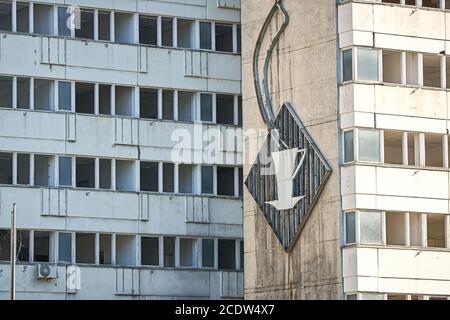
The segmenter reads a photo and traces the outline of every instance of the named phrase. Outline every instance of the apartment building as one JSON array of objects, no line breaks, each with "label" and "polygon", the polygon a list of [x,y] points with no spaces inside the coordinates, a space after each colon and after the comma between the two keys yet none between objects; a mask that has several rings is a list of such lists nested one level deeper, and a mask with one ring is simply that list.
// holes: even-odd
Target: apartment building
[{"label": "apartment building", "polygon": [[[449,40],[450,1],[438,0],[335,0],[304,1],[286,0],[281,2],[290,17],[273,54],[269,75],[274,109],[289,101],[330,165],[332,172],[308,218],[301,222],[296,240],[285,250],[265,218],[251,193],[246,190],[244,195],[245,257],[245,298],[263,298],[377,300],[450,300],[450,174],[449,114],[450,64]],[[253,80],[255,73],[252,69],[254,45],[264,22],[275,2],[250,0],[242,8],[243,38],[253,45],[244,46],[243,55],[244,128],[266,129],[259,113]],[[279,7],[270,27],[271,33],[263,48],[268,48],[283,20],[283,9]],[[246,136],[245,145],[262,143],[266,135]],[[244,175],[248,175],[255,160],[255,154],[244,167]],[[262,49],[259,58],[263,59],[266,51]]]},{"label": "apartment building", "polygon": [[0,298],[8,300],[10,288],[10,211],[16,202],[17,236],[16,294],[18,299],[223,299],[243,297],[242,167],[241,114],[240,0],[147,0],[93,1],[75,0],[1,1],[0,5]]}]

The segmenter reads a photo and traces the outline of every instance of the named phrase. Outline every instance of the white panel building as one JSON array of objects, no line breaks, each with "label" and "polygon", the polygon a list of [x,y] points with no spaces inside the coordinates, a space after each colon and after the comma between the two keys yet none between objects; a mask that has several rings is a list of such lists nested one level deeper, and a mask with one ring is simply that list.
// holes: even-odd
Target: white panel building
[{"label": "white panel building", "polygon": [[162,298],[211,299],[242,298],[243,292],[242,170],[241,113],[240,0],[41,0],[37,1],[0,1],[0,299],[8,299],[10,287],[10,213],[13,203],[17,203],[17,252],[16,282],[18,299],[158,299]]}]

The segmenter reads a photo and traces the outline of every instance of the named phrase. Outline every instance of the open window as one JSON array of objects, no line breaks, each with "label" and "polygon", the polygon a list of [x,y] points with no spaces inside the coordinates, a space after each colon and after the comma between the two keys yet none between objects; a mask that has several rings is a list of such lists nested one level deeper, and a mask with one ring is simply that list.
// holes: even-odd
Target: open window
[{"label": "open window", "polygon": [[61,263],[72,263],[72,233],[64,232],[59,232],[58,235],[58,262]]},{"label": "open window", "polygon": [[21,32],[28,33],[29,31],[29,3],[23,2],[17,2],[16,7],[17,32]]},{"label": "open window", "polygon": [[343,59],[342,65],[343,69],[342,82],[354,80],[353,79],[353,74],[352,49],[347,49],[342,52],[342,61]]},{"label": "open window", "polygon": [[445,214],[427,214],[427,247],[444,248],[446,247],[445,240]]},{"label": "open window", "polygon": [[139,18],[139,43],[142,44],[153,45],[157,45],[157,17],[151,16],[140,15]]},{"label": "open window", "polygon": [[83,188],[95,188],[95,158],[82,158],[76,157],[76,186]]},{"label": "open window", "polygon": [[195,24],[193,20],[179,19],[177,21],[177,42],[178,40],[177,46],[180,48],[194,48],[195,44],[194,42],[195,36],[195,29],[194,24]]},{"label": "open window", "polygon": [[143,265],[154,266],[158,266],[159,264],[159,238],[155,237],[141,237],[141,264]]},{"label": "open window", "polygon": [[130,44],[135,42],[134,21],[134,17],[132,13],[115,12],[115,18],[114,16],[115,26],[114,30],[115,32],[115,41],[119,43]]},{"label": "open window", "polygon": [[0,153],[0,184],[12,184],[13,175],[12,164],[13,160],[12,153]]},{"label": "open window", "polygon": [[212,24],[209,22],[200,22],[200,48],[203,49],[211,50],[212,48],[212,30],[211,32]]},{"label": "open window", "polygon": [[378,55],[378,50],[371,48],[363,48],[359,47],[361,48],[357,48],[357,61],[356,59],[357,67],[357,80],[370,81],[379,81]]},{"label": "open window", "polygon": [[70,187],[73,185],[72,182],[72,158],[70,157],[64,157],[60,156],[59,158],[58,156],[59,166],[59,186],[66,186]]},{"label": "open window", "polygon": [[229,196],[234,196],[235,194],[235,185],[234,168],[232,167],[217,167],[217,191],[218,195]]},{"label": "open window", "polygon": [[360,230],[360,242],[364,244],[382,244],[382,217],[381,212],[359,212]]},{"label": "open window", "polygon": [[229,52],[233,52],[233,28],[231,24],[224,24],[216,23],[215,27],[216,47],[216,51]]},{"label": "open window", "polygon": [[58,7],[58,35],[61,36],[65,36],[70,37],[71,35],[71,31],[69,28],[68,22],[70,23],[71,10],[69,7],[59,6]]},{"label": "open window", "polygon": [[219,124],[230,125],[234,125],[234,96],[232,95],[223,95],[219,94],[217,95],[216,96],[216,122]]},{"label": "open window", "polygon": [[382,51],[383,71],[383,82],[387,83],[391,83],[400,84],[402,83],[402,52],[384,50]]},{"label": "open window", "polygon": [[196,267],[196,239],[180,238],[180,266],[183,267]]},{"label": "open window", "polygon": [[441,57],[438,55],[433,55],[423,54],[423,85],[426,87],[441,88],[441,62],[440,64]]},{"label": "open window", "polygon": [[55,109],[54,92],[54,81],[50,80],[38,79],[34,79],[34,110],[42,110],[49,111]]},{"label": "open window", "polygon": [[162,45],[165,46],[169,47],[173,47],[173,18],[163,17],[162,20]]},{"label": "open window", "polygon": [[10,77],[0,76],[0,107],[3,108],[12,108],[12,77]]},{"label": "open window", "polygon": [[154,89],[142,88],[140,88],[140,118],[149,119],[158,119],[158,90]]},{"label": "open window", "polygon": [[363,161],[380,162],[380,132],[376,130],[368,130],[358,129],[358,160]]},{"label": "open window", "polygon": [[91,83],[76,83],[75,87],[76,103],[76,113],[94,114],[95,94],[95,85]]},{"label": "open window", "polygon": [[58,81],[58,100],[59,98],[58,105],[58,109],[60,110],[67,111],[71,111],[72,109],[72,102],[71,95],[72,87],[70,82],[66,81]]},{"label": "open window", "polygon": [[34,234],[34,261],[37,262],[52,262],[53,257],[51,253],[52,248],[51,243],[52,235],[50,232],[44,231],[35,231]]},{"label": "open window", "polygon": [[232,270],[236,269],[236,242],[235,240],[231,240],[219,239],[218,242],[218,268],[222,270]]},{"label": "open window", "polygon": [[53,6],[51,5],[34,3],[33,9],[34,17],[33,15],[34,27],[34,33],[44,35],[53,35]]},{"label": "open window", "polygon": [[99,113],[103,115],[110,115],[111,113],[111,86],[109,85],[100,84],[99,87]]},{"label": "open window", "polygon": [[0,30],[5,31],[12,31],[12,2],[10,1],[0,1]]},{"label": "open window", "polygon": [[422,219],[421,214],[415,213],[410,213],[409,216],[409,225],[410,241],[410,245],[418,247],[422,246]]},{"label": "open window", "polygon": [[211,166],[202,166],[201,169],[201,180],[202,194],[213,194],[213,167]]},{"label": "open window", "polygon": [[172,193],[174,192],[174,164],[172,163],[164,163],[163,166],[163,192],[167,192]]},{"label": "open window", "polygon": [[76,262],[79,263],[91,264],[95,264],[95,234],[87,233],[76,233]]},{"label": "open window", "polygon": [[116,187],[118,191],[123,191],[128,192],[135,191],[136,187],[135,170],[135,161],[121,160],[116,160]]},{"label": "open window", "polygon": [[399,165],[403,164],[403,132],[397,131],[384,131],[384,163],[395,164]]},{"label": "open window", "polygon": [[175,267],[175,237],[164,237],[164,241],[163,245],[164,249],[164,267]]},{"label": "open window", "polygon": [[215,262],[215,247],[214,240],[212,239],[202,239],[202,267],[209,268],[213,268],[215,265],[214,260]]},{"label": "open window", "polygon": [[201,116],[201,121],[210,122],[214,121],[213,120],[213,95],[211,94],[206,94],[202,93],[201,96],[200,102]]},{"label": "open window", "polygon": [[111,160],[109,159],[100,159],[99,162],[99,180],[100,178],[99,185],[100,189],[111,189]]},{"label": "open window", "polygon": [[112,235],[110,234],[100,234],[99,237],[99,263],[102,265],[108,265],[112,264],[111,254],[112,252]]},{"label": "open window", "polygon": [[172,90],[163,90],[162,93],[162,118],[165,120],[174,120],[174,91]]},{"label": "open window", "polygon": [[22,109],[30,109],[30,79],[28,78],[17,78],[17,108]]},{"label": "open window", "polygon": [[132,116],[133,114],[133,89],[135,88],[130,87],[120,86],[116,86],[115,89],[115,113],[116,115],[125,116]]},{"label": "open window", "polygon": [[441,0],[422,0],[422,6],[425,7],[436,8],[440,8],[440,1],[443,1]]},{"label": "open window", "polygon": [[111,12],[107,11],[99,11],[98,14],[98,39],[101,40],[106,41],[110,41],[111,39]]},{"label": "open window", "polygon": [[179,192],[181,193],[190,194],[194,193],[194,166],[189,164],[180,164],[179,167]]},{"label": "open window", "polygon": [[116,235],[116,265],[136,265],[136,240],[135,236],[129,235]]},{"label": "open window", "polygon": [[30,155],[28,154],[23,154],[19,153],[18,155],[17,153],[17,183],[21,185],[29,185],[30,183]]},{"label": "open window", "polygon": [[195,107],[194,109],[195,101],[195,94],[192,92],[187,92],[179,91],[178,94],[178,120],[183,121],[194,121],[195,117]]},{"label": "open window", "polygon": [[443,143],[442,135],[436,134],[425,134],[425,162],[426,166],[435,167],[443,167]]},{"label": "open window", "polygon": [[158,192],[159,177],[158,176],[158,166],[160,165],[156,162],[142,162],[141,160],[140,165],[140,190],[143,191]]},{"label": "open window", "polygon": [[80,10],[80,27],[79,29],[75,29],[75,37],[77,38],[90,39],[94,39],[94,10],[93,10],[84,9]]},{"label": "open window", "polygon": [[387,245],[406,245],[405,224],[405,214],[401,213],[391,212],[386,212],[386,241]]},{"label": "open window", "polygon": [[53,186],[54,176],[53,169],[53,165],[54,157],[47,155],[34,155],[34,184],[37,186],[46,187]]}]

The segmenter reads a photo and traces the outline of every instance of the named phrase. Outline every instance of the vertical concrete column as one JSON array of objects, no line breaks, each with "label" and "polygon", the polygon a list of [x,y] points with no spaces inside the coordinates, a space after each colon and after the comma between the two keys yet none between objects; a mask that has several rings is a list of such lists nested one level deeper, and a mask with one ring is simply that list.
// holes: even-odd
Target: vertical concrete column
[{"label": "vertical concrete column", "polygon": [[211,24],[211,47],[212,51],[216,51],[216,36],[215,27],[216,25],[215,21],[212,21]]},{"label": "vertical concrete column", "polygon": [[178,47],[177,30],[177,17],[174,17],[172,23],[173,21],[172,33],[173,31],[173,37],[172,35],[173,41],[173,47]]},{"label": "vertical concrete column", "polygon": [[71,261],[74,263],[76,263],[76,233],[74,232],[72,233],[71,234],[72,240]]},{"label": "vertical concrete column", "polygon": [[75,81],[72,81],[71,84],[71,112],[76,112],[76,85]]},{"label": "vertical concrete column", "polygon": [[116,190],[116,161],[115,159],[111,159],[111,190]]},{"label": "vertical concrete column", "polygon": [[410,236],[410,215],[408,211],[407,213],[405,213],[404,225],[405,237],[405,244],[406,246],[410,246],[411,245]]},{"label": "vertical concrete column", "polygon": [[422,53],[418,53],[418,82],[420,87],[423,87],[424,83],[423,78],[423,55]]},{"label": "vertical concrete column", "polygon": [[29,261],[32,262],[34,261],[34,230],[30,230],[29,237]]},{"label": "vertical concrete column", "polygon": [[448,215],[445,215],[445,238],[446,248],[449,249],[450,247],[450,215],[446,214]]},{"label": "vertical concrete column", "polygon": [[180,267],[180,239],[179,237],[175,237],[175,267],[178,268]]},{"label": "vertical concrete column", "polygon": [[55,242],[54,246],[55,250],[55,262],[59,262],[59,238],[60,232],[57,231],[54,233],[55,237]]},{"label": "vertical concrete column", "polygon": [[238,53],[238,43],[237,28],[237,24],[233,24],[232,26],[233,40],[233,53]]},{"label": "vertical concrete column", "polygon": [[218,269],[219,265],[219,260],[218,256],[219,258],[218,250],[219,246],[218,243],[218,239],[214,239],[214,268],[217,269]]},{"label": "vertical concrete column", "polygon": [[212,95],[212,121],[213,123],[217,123],[217,95],[218,94],[214,93]]},{"label": "vertical concrete column", "polygon": [[17,109],[18,106],[17,101],[18,100],[17,93],[17,78],[15,75],[12,79],[12,107],[13,109]]},{"label": "vertical concrete column", "polygon": [[95,264],[98,265],[100,264],[100,235],[101,234],[97,233],[95,235]]},{"label": "vertical concrete column", "polygon": [[31,2],[29,4],[29,33],[34,33],[34,4],[35,3]]},{"label": "vertical concrete column", "polygon": [[15,0],[12,3],[12,32],[17,32],[17,1]]},{"label": "vertical concrete column", "polygon": [[112,234],[111,237],[111,263],[112,265],[116,265],[116,234]]},{"label": "vertical concrete column", "polygon": [[163,119],[163,93],[162,89],[158,89],[157,107],[157,115],[158,119]]},{"label": "vertical concrete column", "polygon": [[442,138],[442,143],[443,149],[442,147],[443,153],[443,162],[444,168],[449,168],[449,160],[448,153],[448,135],[443,135]]},{"label": "vertical concrete column", "polygon": [[72,187],[76,187],[77,186],[76,179],[76,157],[71,157],[71,164],[72,168],[71,172],[72,176],[71,179],[71,183]]},{"label": "vertical concrete column", "polygon": [[95,180],[94,178],[95,185],[95,189],[99,189],[100,187],[100,160],[99,158],[95,158]]},{"label": "vertical concrete column", "polygon": [[197,258],[198,264],[196,266],[200,268],[203,267],[203,250],[202,239],[196,239],[196,243],[197,251],[196,249],[198,260]]},{"label": "vertical concrete column", "polygon": [[95,115],[99,115],[99,83],[95,83],[94,86],[94,113]]},{"label": "vertical concrete column", "polygon": [[30,162],[29,165],[30,177],[30,181],[29,181],[31,186],[34,186],[34,154],[30,154],[30,160],[29,158]]},{"label": "vertical concrete column", "polygon": [[199,20],[195,20],[194,25],[194,33],[193,37],[194,43],[194,48],[196,49],[200,49],[200,22]]},{"label": "vertical concrete column", "polygon": [[114,116],[115,114],[115,85],[111,85],[111,99],[110,99],[111,104],[110,108],[111,106],[111,115]]},{"label": "vertical concrete column", "polygon": [[401,83],[404,85],[406,85],[407,81],[406,70],[406,52],[402,52],[401,55]]},{"label": "vertical concrete column", "polygon": [[52,83],[54,83],[54,99],[55,111],[59,111],[59,82],[60,81],[56,80]]},{"label": "vertical concrete column", "polygon": [[380,158],[382,163],[386,162],[385,161],[384,148],[384,130],[380,130],[379,133],[380,131]]},{"label": "vertical concrete column", "polygon": [[444,0],[440,0],[440,7],[441,9],[445,9],[446,3],[446,1]]},{"label": "vertical concrete column", "polygon": [[427,215],[425,214],[421,214],[420,218],[421,218],[422,243],[422,247],[426,248],[427,246],[428,248],[427,237]]},{"label": "vertical concrete column", "polygon": [[422,6],[422,0],[416,0],[416,5],[420,7]]},{"label": "vertical concrete column", "polygon": [[163,178],[164,180],[163,171],[163,162],[158,162],[158,192],[161,193],[163,192]]},{"label": "vertical concrete column", "polygon": [[382,244],[385,245],[387,244],[386,227],[386,213],[384,210],[381,214],[382,235]]},{"label": "vertical concrete column", "polygon": [[159,16],[157,18],[157,46],[160,47],[162,46],[162,18],[163,17]]},{"label": "vertical concrete column", "polygon": [[135,247],[136,248],[135,263],[136,266],[140,266],[141,264],[141,235],[137,235],[135,236],[136,240]]},{"label": "vertical concrete column", "polygon": [[441,88],[442,90],[446,90],[447,86],[447,81],[446,64],[446,56],[444,55],[443,54],[440,58],[440,64],[441,70],[440,74],[441,78]]},{"label": "vertical concrete column", "polygon": [[402,135],[402,161],[403,165],[408,165],[408,134],[407,132],[403,132]]},{"label": "vertical concrete column", "polygon": [[195,110],[193,118],[194,122],[197,121],[201,121],[201,93],[199,92],[197,92],[194,97],[194,110]]},{"label": "vertical concrete column", "polygon": [[173,103],[173,112],[174,120],[177,121],[178,121],[178,90],[174,90]]},{"label": "vertical concrete column", "polygon": [[12,184],[15,185],[17,184],[17,154],[15,151],[12,155]]},{"label": "vertical concrete column", "polygon": [[137,44],[139,43],[139,13],[135,13],[133,14],[134,32],[134,37],[133,42]]},{"label": "vertical concrete column", "polygon": [[99,40],[99,24],[98,13],[99,13],[98,9],[95,9],[94,12],[94,39],[95,41]]},{"label": "vertical concrete column", "polygon": [[179,165],[178,163],[174,163],[174,193],[179,193]]},{"label": "vertical concrete column", "polygon": [[52,33],[53,35],[57,35],[59,34],[58,18],[58,6],[56,5],[55,4],[52,8],[53,13],[52,16],[53,19],[52,24]]},{"label": "vertical concrete column", "polygon": [[416,161],[421,167],[424,167],[426,163],[425,152],[425,134],[423,133],[419,133],[418,136],[418,140],[417,138],[416,144],[418,144],[418,148],[416,150],[416,158],[418,158],[418,162]]},{"label": "vertical concrete column", "polygon": [[159,240],[158,244],[159,248],[159,267],[164,267],[164,238],[163,236],[159,236]]},{"label": "vertical concrete column", "polygon": [[[34,78],[30,78],[30,86],[29,90],[30,102],[30,110],[34,110]],[[33,3],[30,3],[30,7],[31,5]]]},{"label": "vertical concrete column", "polygon": [[353,141],[354,139],[354,161],[358,161],[359,159],[359,130],[360,129],[356,128],[354,130]]},{"label": "vertical concrete column", "polygon": [[140,89],[137,85],[134,89],[134,101],[133,105],[134,111],[131,113],[137,118],[141,117],[140,116]]},{"label": "vertical concrete column", "polygon": [[115,15],[114,11],[111,11],[110,16],[110,40],[111,42],[115,42]]},{"label": "vertical concrete column", "polygon": [[236,125],[237,126],[239,122],[239,106],[238,95],[234,95],[234,102],[233,106],[234,106],[233,112],[234,120],[234,125]]},{"label": "vertical concrete column", "polygon": [[239,270],[241,268],[240,253],[240,240],[235,240],[235,252],[236,270]]},{"label": "vertical concrete column", "polygon": [[198,195],[202,194],[202,174],[201,176],[202,166],[200,165],[194,165],[194,171],[195,181],[194,185],[195,189],[193,190],[195,194],[199,194]]},{"label": "vertical concrete column", "polygon": [[135,186],[135,190],[136,192],[140,192],[140,160],[136,160],[135,163],[135,182],[136,180]]},{"label": "vertical concrete column", "polygon": [[59,186],[59,157],[61,156],[54,156],[54,185],[55,187]]},{"label": "vertical concrete column", "polygon": [[218,194],[218,188],[217,171],[217,167],[215,164],[213,167],[213,194],[216,195]]}]

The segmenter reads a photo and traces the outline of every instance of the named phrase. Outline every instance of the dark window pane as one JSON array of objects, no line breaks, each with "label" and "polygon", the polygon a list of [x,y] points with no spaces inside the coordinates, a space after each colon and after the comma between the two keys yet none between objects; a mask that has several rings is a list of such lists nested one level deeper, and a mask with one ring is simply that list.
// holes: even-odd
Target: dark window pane
[{"label": "dark window pane", "polygon": [[149,237],[142,237],[141,240],[141,264],[144,265],[158,266],[159,264],[159,238]]},{"label": "dark window pane", "polygon": [[236,243],[235,240],[225,240],[219,239],[218,242],[218,259],[219,257],[218,265],[219,269],[232,270],[236,268],[236,254],[235,247]]},{"label": "dark window pane", "polygon": [[214,267],[214,240],[210,239],[203,239],[202,242],[202,266],[205,267]]},{"label": "dark window pane", "polygon": [[163,192],[174,192],[174,164],[170,163],[164,163],[163,166]]},{"label": "dark window pane", "polygon": [[210,94],[201,94],[201,120],[203,121],[207,121],[211,122],[213,119],[213,106],[212,95]]},{"label": "dark window pane", "polygon": [[215,30],[216,34],[215,33],[216,39],[216,51],[231,52],[233,52],[233,33],[232,26],[230,25],[220,24],[216,24]]},{"label": "dark window pane", "polygon": [[200,48],[203,49],[208,49],[208,50],[212,49],[212,42],[211,23],[209,22],[200,22]]},{"label": "dark window pane", "polygon": [[213,167],[211,166],[202,166],[201,171],[201,179],[202,193],[205,194],[213,194]]},{"label": "dark window pane", "polygon": [[234,96],[230,95],[217,95],[216,98],[217,103],[216,104],[217,123],[219,124],[232,125],[234,124]]}]

